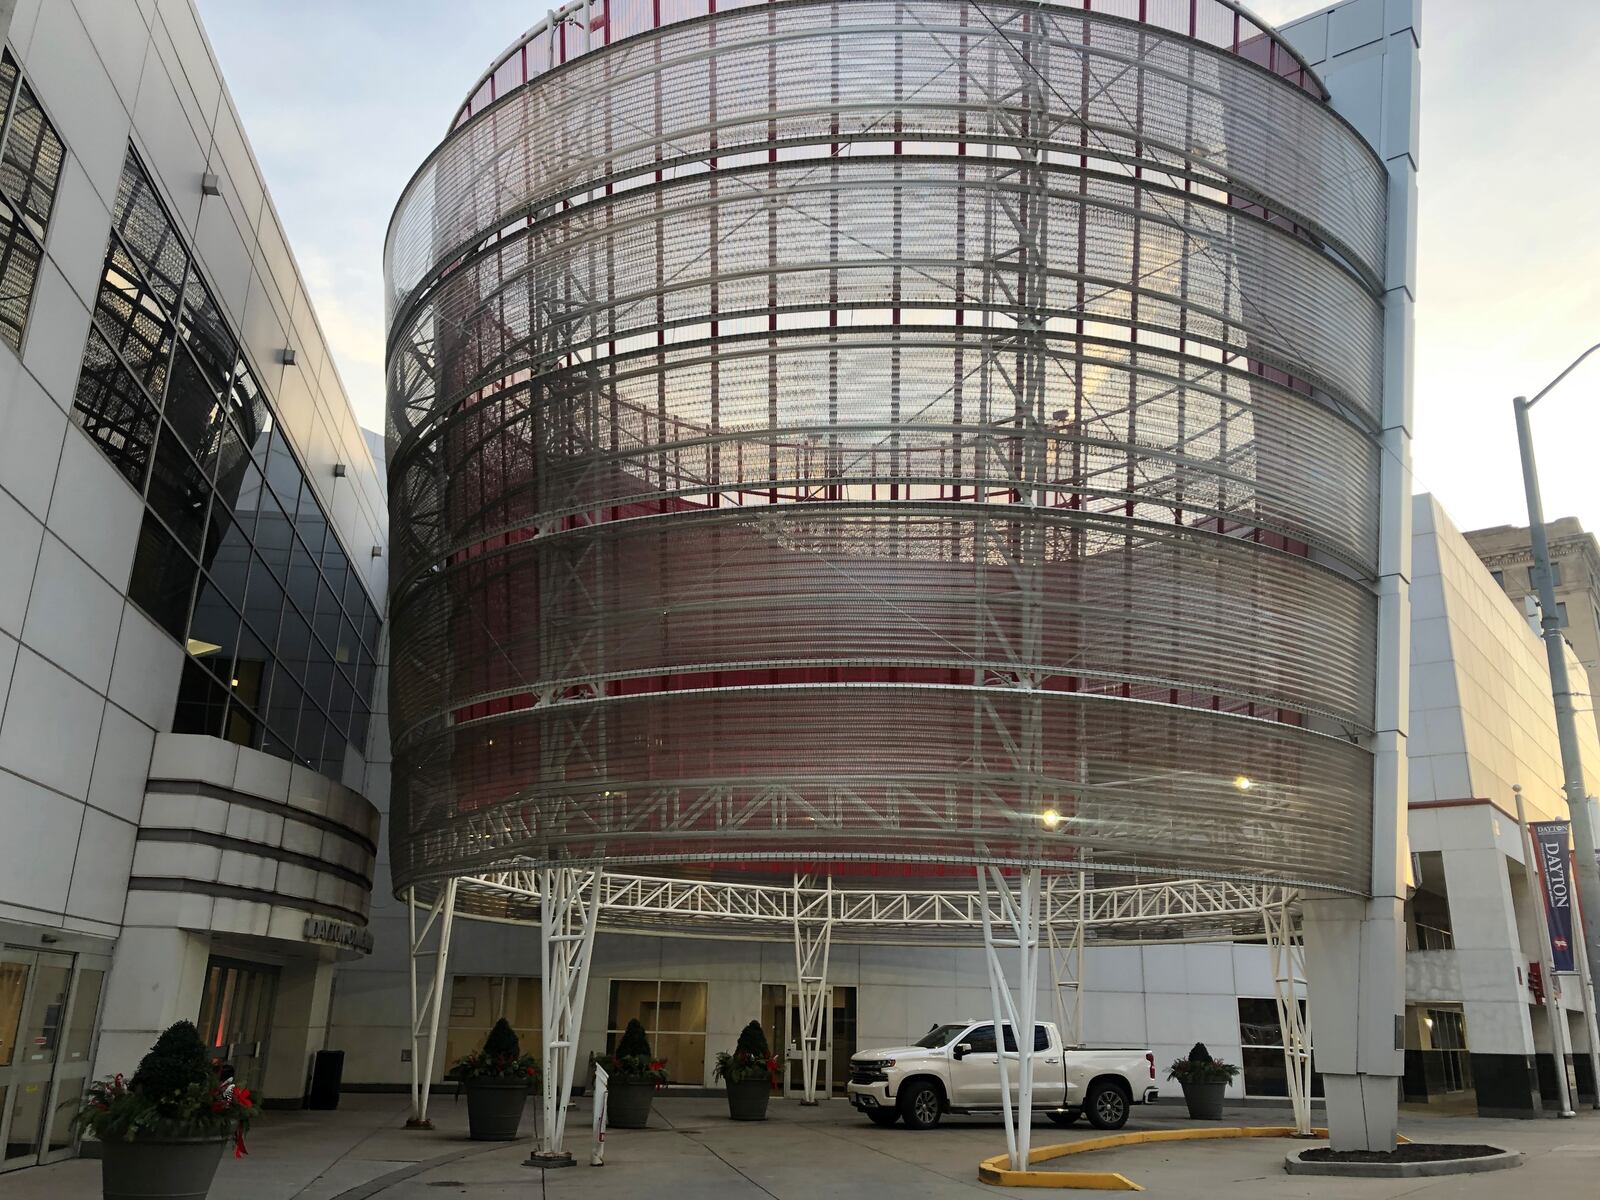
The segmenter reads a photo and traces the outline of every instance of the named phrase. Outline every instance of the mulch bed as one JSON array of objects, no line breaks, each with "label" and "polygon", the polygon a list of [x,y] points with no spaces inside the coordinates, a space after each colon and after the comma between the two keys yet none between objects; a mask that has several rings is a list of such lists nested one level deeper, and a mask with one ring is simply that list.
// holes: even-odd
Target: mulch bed
[{"label": "mulch bed", "polygon": [[1393,1164],[1448,1161],[1494,1156],[1505,1152],[1500,1148],[1479,1144],[1408,1143],[1399,1145],[1395,1150],[1387,1152],[1363,1151],[1335,1151],[1329,1148],[1317,1148],[1305,1151],[1299,1156],[1304,1161],[1356,1163],[1388,1163]]}]

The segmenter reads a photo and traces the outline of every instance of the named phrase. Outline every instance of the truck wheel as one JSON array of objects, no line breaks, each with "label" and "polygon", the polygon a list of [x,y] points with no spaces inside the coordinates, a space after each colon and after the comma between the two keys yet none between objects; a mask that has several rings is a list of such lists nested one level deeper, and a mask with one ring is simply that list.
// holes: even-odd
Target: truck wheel
[{"label": "truck wheel", "polygon": [[1051,1112],[1047,1114],[1049,1120],[1056,1126],[1065,1128],[1075,1124],[1083,1115],[1081,1108],[1065,1112]]},{"label": "truck wheel", "polygon": [[1090,1123],[1097,1128],[1105,1130],[1121,1129],[1128,1120],[1130,1108],[1128,1096],[1116,1083],[1101,1079],[1092,1085],[1086,1098],[1085,1107]]},{"label": "truck wheel", "polygon": [[941,1114],[941,1099],[938,1089],[930,1082],[922,1080],[913,1082],[903,1089],[899,1098],[899,1110],[909,1128],[916,1130],[924,1130],[932,1128],[938,1124]]},{"label": "truck wheel", "polygon": [[901,1115],[897,1109],[885,1107],[875,1107],[864,1110],[870,1121],[875,1125],[885,1127],[894,1125]]}]

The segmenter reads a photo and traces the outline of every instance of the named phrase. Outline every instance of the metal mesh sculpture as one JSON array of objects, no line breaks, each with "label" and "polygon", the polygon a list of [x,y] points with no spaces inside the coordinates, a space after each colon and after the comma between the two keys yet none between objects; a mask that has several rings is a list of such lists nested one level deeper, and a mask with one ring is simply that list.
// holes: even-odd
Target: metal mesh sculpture
[{"label": "metal mesh sculpture", "polygon": [[[785,0],[690,13],[688,5],[572,5],[512,49],[402,196],[386,247],[390,308],[392,859],[397,888],[493,867],[601,859],[711,873],[962,874],[978,862],[1257,879],[1364,892],[1369,868],[1378,452],[1385,188],[1383,168],[1279,41],[1218,0],[1157,4],[1168,20],[1005,0]],[[493,94],[506,64],[520,64],[517,86]]]}]

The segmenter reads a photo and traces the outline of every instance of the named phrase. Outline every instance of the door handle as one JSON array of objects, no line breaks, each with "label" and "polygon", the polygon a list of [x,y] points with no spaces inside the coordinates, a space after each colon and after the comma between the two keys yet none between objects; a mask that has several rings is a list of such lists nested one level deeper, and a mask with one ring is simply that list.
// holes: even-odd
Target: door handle
[{"label": "door handle", "polygon": [[1058,1061],[1056,1058],[1050,1057],[1043,1060],[1045,1064],[1050,1065],[1055,1065]]}]

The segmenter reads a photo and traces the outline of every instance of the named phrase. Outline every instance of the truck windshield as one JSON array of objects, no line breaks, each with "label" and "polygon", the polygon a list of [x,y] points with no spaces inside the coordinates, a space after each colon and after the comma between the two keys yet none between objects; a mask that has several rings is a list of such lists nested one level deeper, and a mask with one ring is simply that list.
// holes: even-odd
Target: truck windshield
[{"label": "truck windshield", "polygon": [[968,1027],[965,1023],[939,1025],[934,1027],[914,1044],[920,1048],[940,1048],[948,1044]]}]

